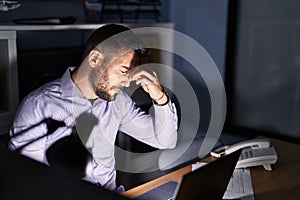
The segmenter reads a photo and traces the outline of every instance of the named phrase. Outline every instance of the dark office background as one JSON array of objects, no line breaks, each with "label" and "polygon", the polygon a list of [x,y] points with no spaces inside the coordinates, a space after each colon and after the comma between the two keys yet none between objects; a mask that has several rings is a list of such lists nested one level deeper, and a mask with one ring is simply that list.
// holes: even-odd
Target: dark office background
[{"label": "dark office background", "polygon": [[[224,61],[224,54],[226,33],[227,1],[225,0],[191,0],[187,1],[167,0],[161,0],[161,5],[160,7],[161,11],[160,22],[173,22],[175,25],[175,30],[179,31],[191,37],[201,44],[209,53],[222,73],[223,75]],[[63,0],[59,1],[45,0],[20,0],[21,7],[15,10],[7,12],[0,12],[0,23],[3,24],[12,23],[13,18],[14,19],[37,17],[66,16],[76,16],[76,23],[85,23],[85,16],[81,0]]]}]

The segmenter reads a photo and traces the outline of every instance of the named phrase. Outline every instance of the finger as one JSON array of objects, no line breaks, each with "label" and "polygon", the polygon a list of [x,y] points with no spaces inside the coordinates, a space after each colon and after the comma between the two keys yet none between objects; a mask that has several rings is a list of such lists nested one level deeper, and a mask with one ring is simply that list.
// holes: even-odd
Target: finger
[{"label": "finger", "polygon": [[147,92],[148,94],[149,92],[149,90],[148,85],[142,85],[143,90]]},{"label": "finger", "polygon": [[155,75],[144,70],[138,70],[140,71],[135,71],[132,75],[131,73],[131,78],[132,80],[136,80],[141,77],[146,77],[153,82],[158,82],[158,81]]},{"label": "finger", "polygon": [[145,71],[139,71],[135,73],[132,77],[133,80],[136,80],[141,77],[146,77],[151,80],[153,81],[156,79],[151,74]]},{"label": "finger", "polygon": [[149,79],[149,78],[145,76],[140,76],[142,77],[137,78],[136,83],[137,85],[142,84],[140,85],[147,84],[153,84],[154,85],[153,81]]},{"label": "finger", "polygon": [[140,67],[136,67],[131,69],[130,69],[129,73],[128,71],[129,77],[132,81],[133,80],[133,76],[138,73],[142,70]]}]

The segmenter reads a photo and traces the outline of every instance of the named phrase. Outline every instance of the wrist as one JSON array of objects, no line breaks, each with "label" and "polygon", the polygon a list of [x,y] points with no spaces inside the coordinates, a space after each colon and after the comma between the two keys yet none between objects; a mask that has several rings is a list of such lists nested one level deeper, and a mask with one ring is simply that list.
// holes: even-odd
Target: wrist
[{"label": "wrist", "polygon": [[153,99],[154,103],[157,105],[162,106],[168,103],[169,100],[168,97],[164,91],[163,94],[160,98],[156,99]]}]

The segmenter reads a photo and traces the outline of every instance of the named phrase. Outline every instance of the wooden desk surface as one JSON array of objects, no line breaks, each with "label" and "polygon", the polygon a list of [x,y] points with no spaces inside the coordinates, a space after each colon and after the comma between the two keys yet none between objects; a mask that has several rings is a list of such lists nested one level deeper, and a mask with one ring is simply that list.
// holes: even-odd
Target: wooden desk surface
[{"label": "wooden desk surface", "polygon": [[[267,171],[262,167],[252,167],[251,170],[252,181],[256,200],[275,199],[300,199],[300,145],[290,143],[273,139],[271,139],[274,146],[277,152],[278,156],[278,160],[276,164],[272,166],[273,170],[271,172]],[[187,166],[168,174],[131,189],[123,193],[126,197],[132,198],[140,195],[152,189],[169,181],[180,182],[181,176],[191,171],[192,167],[191,164]],[[203,162],[211,162],[214,158],[210,157],[203,160]]]},{"label": "wooden desk surface", "polygon": [[269,172],[264,170],[262,167],[254,167],[251,169],[252,181],[255,195],[255,199],[292,199],[300,199],[300,145],[290,143],[282,141],[276,140],[272,140],[272,144],[273,144],[277,152],[278,156],[278,160],[276,164],[272,166],[273,170]]}]

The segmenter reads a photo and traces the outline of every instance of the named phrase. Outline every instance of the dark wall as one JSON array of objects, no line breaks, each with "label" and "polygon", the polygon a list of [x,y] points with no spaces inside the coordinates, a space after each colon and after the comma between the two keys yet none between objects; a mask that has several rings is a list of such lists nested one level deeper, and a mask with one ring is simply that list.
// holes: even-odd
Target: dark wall
[{"label": "dark wall", "polygon": [[300,127],[299,123],[300,117],[299,75],[300,39],[300,31],[299,27],[300,15],[298,11],[300,7],[300,2],[293,0],[284,1],[276,0],[263,0],[265,1],[255,0],[250,1],[244,0],[239,0],[235,1],[231,1],[229,8],[233,19],[229,21],[232,26],[228,43],[230,48],[228,52],[228,60],[226,70],[226,77],[231,77],[228,80],[228,87],[231,91],[230,95],[231,99],[229,106],[230,114],[230,118],[228,125],[237,128],[244,128],[243,132],[258,132],[258,133],[291,140],[295,142],[300,140]]},{"label": "dark wall", "polygon": [[78,0],[62,0],[58,1],[42,0],[28,0],[24,1],[20,0],[21,5],[19,8],[5,12],[0,12],[0,23],[4,24],[8,23],[12,23],[12,20],[16,19],[25,18],[48,17],[71,16],[76,17],[78,23],[82,23],[85,21],[84,16],[84,11],[82,5],[82,1]]}]

